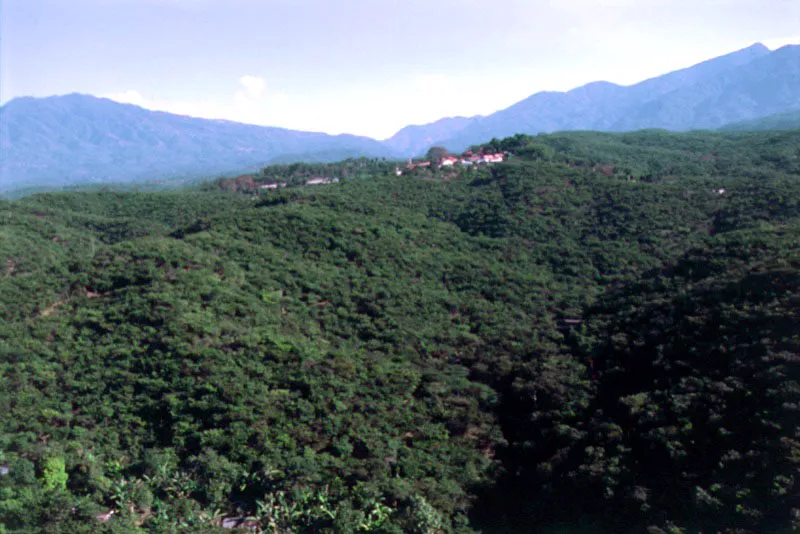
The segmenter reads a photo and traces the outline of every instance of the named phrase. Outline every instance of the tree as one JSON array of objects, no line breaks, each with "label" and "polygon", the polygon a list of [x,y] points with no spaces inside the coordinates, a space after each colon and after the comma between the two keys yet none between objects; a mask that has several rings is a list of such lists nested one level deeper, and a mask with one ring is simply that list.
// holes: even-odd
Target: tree
[{"label": "tree", "polygon": [[60,457],[50,457],[45,463],[42,475],[42,484],[45,489],[53,491],[61,490],[65,490],[68,477],[66,470],[64,458],[59,456]]},{"label": "tree", "polygon": [[438,146],[432,146],[426,154],[426,160],[430,160],[433,165],[439,165],[444,158],[450,155],[449,151],[446,148]]},{"label": "tree", "polygon": [[254,190],[256,188],[255,183],[252,176],[248,175],[244,175],[236,178],[235,183],[235,188],[239,191],[243,191],[245,192]]}]

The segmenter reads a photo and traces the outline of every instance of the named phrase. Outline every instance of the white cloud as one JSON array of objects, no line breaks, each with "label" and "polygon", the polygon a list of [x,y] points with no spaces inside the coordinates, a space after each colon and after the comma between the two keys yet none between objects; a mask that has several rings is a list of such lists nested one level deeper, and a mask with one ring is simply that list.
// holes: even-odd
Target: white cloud
[{"label": "white cloud", "polygon": [[762,43],[771,50],[775,50],[784,46],[789,45],[795,45],[800,44],[800,35],[796,35],[798,36],[775,38],[762,41]]},{"label": "white cloud", "polygon": [[423,92],[440,93],[452,90],[452,81],[446,76],[442,74],[427,74],[418,76],[412,80],[413,87]]},{"label": "white cloud", "polygon": [[100,96],[122,103],[136,105],[142,107],[148,107],[148,102],[138,91],[132,90],[128,90],[123,92],[104,94]]},{"label": "white cloud", "polygon": [[227,97],[215,100],[209,99],[192,100],[188,99],[168,100],[147,97],[135,89],[99,95],[119,102],[133,104],[148,109],[208,119],[223,119],[261,125],[278,125],[284,117],[280,117],[286,106],[287,96],[283,93],[268,91],[266,79],[251,75],[243,75],[238,81],[241,88],[233,92]]},{"label": "white cloud", "polygon": [[304,94],[288,94],[273,90],[264,78],[252,75],[244,75],[237,80],[239,88],[234,89],[225,97],[214,99],[177,99],[173,100],[153,98],[135,89],[101,95],[119,102],[134,104],[143,108],[208,119],[223,119],[258,125],[275,126],[308,131],[322,131],[333,134],[352,133],[380,138],[387,137],[406,124],[434,121],[444,116],[467,113],[478,103],[486,102],[488,98],[475,98],[474,92],[458,91],[464,85],[463,81],[437,73],[423,73],[396,80],[381,87],[349,87],[337,90],[318,88]]},{"label": "white cloud", "polygon": [[257,98],[262,96],[266,90],[266,82],[264,78],[250,75],[245,75],[240,78],[239,81],[246,91],[247,96],[254,98]]},{"label": "white cloud", "polygon": [[148,98],[142,95],[139,91],[133,90],[127,90],[122,92],[102,94],[99,96],[123,103],[131,104],[151,110],[164,111],[176,114],[205,118],[224,118],[225,111],[222,107],[210,101],[168,100],[161,100]]}]

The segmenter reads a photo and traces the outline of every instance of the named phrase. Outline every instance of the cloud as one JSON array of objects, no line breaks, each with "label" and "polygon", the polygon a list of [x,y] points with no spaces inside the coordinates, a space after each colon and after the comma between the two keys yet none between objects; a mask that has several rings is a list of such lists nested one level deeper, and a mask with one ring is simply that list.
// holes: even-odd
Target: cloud
[{"label": "cloud", "polygon": [[101,94],[99,96],[113,100],[117,102],[135,105],[146,109],[158,111],[164,111],[176,114],[205,118],[223,118],[225,111],[220,106],[210,101],[173,100],[163,100],[153,99],[146,97],[136,90],[127,90],[122,92]]},{"label": "cloud", "polygon": [[412,82],[413,87],[424,92],[439,93],[452,90],[452,82],[449,77],[442,74],[426,74],[415,77]]},{"label": "cloud", "polygon": [[795,35],[797,36],[775,38],[763,40],[762,42],[765,46],[771,50],[775,50],[784,46],[789,45],[795,45],[800,44],[800,35]]},{"label": "cloud", "polygon": [[127,91],[116,93],[111,93],[100,95],[101,97],[110,99],[120,103],[131,104],[143,107],[148,107],[149,102],[137,91],[133,90],[127,90]]},{"label": "cloud", "polygon": [[264,78],[250,75],[240,77],[239,82],[244,88],[248,97],[257,98],[262,96],[266,90],[266,82]]},{"label": "cloud", "polygon": [[251,75],[244,75],[238,79],[240,88],[227,96],[217,99],[182,99],[174,100],[151,98],[136,90],[131,89],[119,92],[103,94],[99,96],[119,102],[136,105],[147,109],[210,119],[224,119],[262,125],[276,125],[281,121],[287,98],[285,94],[268,90],[265,78]]}]

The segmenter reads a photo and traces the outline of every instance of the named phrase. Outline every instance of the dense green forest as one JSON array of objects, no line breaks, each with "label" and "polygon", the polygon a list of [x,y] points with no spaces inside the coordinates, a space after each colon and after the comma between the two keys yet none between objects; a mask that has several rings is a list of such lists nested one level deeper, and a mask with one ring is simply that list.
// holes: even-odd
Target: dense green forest
[{"label": "dense green forest", "polygon": [[[219,191],[217,185],[187,191],[50,193],[0,204],[0,532],[211,532],[240,523],[267,532],[652,532],[788,532],[800,527],[800,132],[670,134],[662,130],[625,134],[570,133],[492,140],[485,148],[513,153],[509,163],[421,176],[396,176],[376,160],[371,179],[342,174],[339,184],[252,193]],[[294,177],[320,169],[284,167]]]}]

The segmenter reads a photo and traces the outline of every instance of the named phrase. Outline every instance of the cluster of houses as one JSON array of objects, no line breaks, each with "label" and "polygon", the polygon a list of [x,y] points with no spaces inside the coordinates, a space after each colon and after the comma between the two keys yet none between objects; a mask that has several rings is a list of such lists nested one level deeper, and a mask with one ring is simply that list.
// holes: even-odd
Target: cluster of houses
[{"label": "cluster of houses", "polygon": [[[327,184],[338,183],[340,179],[336,178],[319,177],[315,177],[307,180],[303,183],[304,186],[323,185]],[[286,182],[279,182],[277,183],[271,183],[260,185],[258,189],[276,189],[288,187]]]},{"label": "cluster of houses", "polygon": [[[424,169],[436,167],[441,168],[453,167],[459,165],[465,167],[486,164],[499,163],[505,161],[509,154],[508,152],[486,153],[475,153],[469,150],[460,156],[447,155],[439,160],[438,165],[429,161],[414,162],[410,159],[407,165],[402,169],[398,166],[395,171],[398,176],[402,175],[404,170],[409,171],[416,169]],[[331,184],[340,182],[338,178],[324,177],[312,177],[304,182],[302,186],[309,186]],[[273,190],[287,187],[288,182],[276,182],[259,185],[257,189],[262,189]]]},{"label": "cluster of houses", "polygon": [[[503,162],[507,158],[507,153],[500,153],[476,154],[471,151],[467,151],[462,156],[446,156],[441,159],[438,165],[438,168],[452,167],[458,165],[466,167],[474,165],[497,163]],[[415,163],[410,160],[404,170],[409,170],[430,168],[434,165],[429,161],[424,161]],[[398,167],[396,171],[397,176],[401,175],[403,171]]]}]

